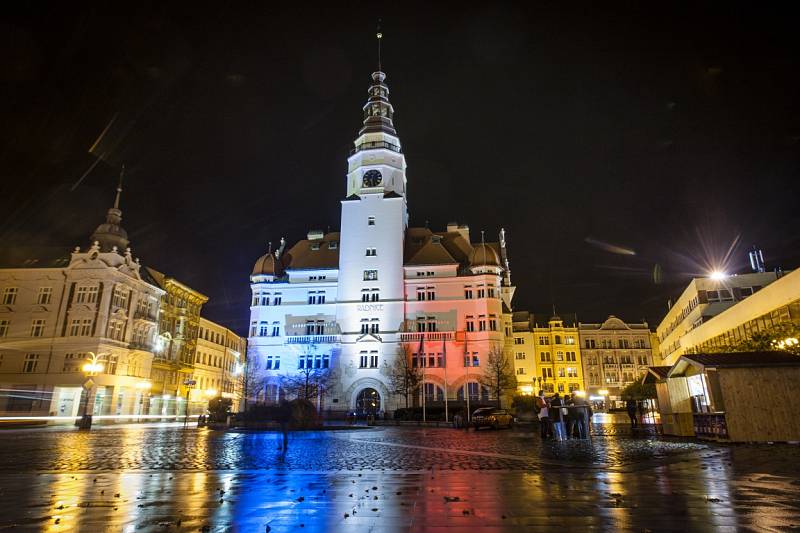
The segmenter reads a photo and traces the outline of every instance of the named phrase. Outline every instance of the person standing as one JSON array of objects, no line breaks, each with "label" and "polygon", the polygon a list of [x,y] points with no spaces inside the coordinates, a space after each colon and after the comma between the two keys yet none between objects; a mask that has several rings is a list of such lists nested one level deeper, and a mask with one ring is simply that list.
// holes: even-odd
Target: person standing
[{"label": "person standing", "polygon": [[577,395],[573,395],[572,399],[572,403],[575,407],[572,415],[575,422],[578,438],[583,439],[588,438],[588,421],[591,416],[591,409],[585,399]]},{"label": "person standing", "polygon": [[563,402],[558,392],[555,394],[550,401],[549,415],[555,437],[556,440],[563,441],[565,437],[564,417],[562,412]]},{"label": "person standing", "polygon": [[637,416],[636,418],[637,405],[635,400],[631,398],[626,399],[626,410],[630,420],[631,429],[635,429],[638,427]]},{"label": "person standing", "polygon": [[543,440],[545,440],[552,437],[552,429],[549,417],[549,405],[543,390],[540,390],[535,400],[535,404],[537,409],[537,416],[539,420],[540,430],[540,435]]},{"label": "person standing", "polygon": [[574,396],[570,394],[565,394],[562,402],[566,409],[566,413],[563,418],[565,429],[565,435],[566,439],[577,438],[574,432],[576,423],[574,409],[569,408],[573,405]]}]

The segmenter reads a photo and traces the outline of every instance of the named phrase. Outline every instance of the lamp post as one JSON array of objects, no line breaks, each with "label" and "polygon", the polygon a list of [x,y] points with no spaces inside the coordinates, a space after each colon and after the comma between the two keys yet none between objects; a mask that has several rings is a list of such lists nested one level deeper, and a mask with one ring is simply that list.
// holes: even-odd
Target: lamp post
[{"label": "lamp post", "polygon": [[147,380],[136,382],[135,387],[140,391],[139,404],[139,420],[141,423],[141,417],[143,413],[144,405],[144,397],[152,387],[152,383]]},{"label": "lamp post", "polygon": [[183,382],[186,387],[186,400],[185,413],[184,428],[186,428],[188,424],[189,414],[189,402],[191,387],[196,386],[196,380],[192,379],[188,379]]},{"label": "lamp post", "polygon": [[91,429],[92,423],[92,414],[89,413],[89,407],[90,399],[93,398],[92,393],[95,387],[95,383],[91,378],[102,372],[104,368],[100,360],[101,354],[96,354],[93,352],[88,352],[90,356],[82,368],[87,380],[82,386],[86,391],[86,400],[84,406],[84,411],[79,424],[79,429],[83,430],[87,430]]}]

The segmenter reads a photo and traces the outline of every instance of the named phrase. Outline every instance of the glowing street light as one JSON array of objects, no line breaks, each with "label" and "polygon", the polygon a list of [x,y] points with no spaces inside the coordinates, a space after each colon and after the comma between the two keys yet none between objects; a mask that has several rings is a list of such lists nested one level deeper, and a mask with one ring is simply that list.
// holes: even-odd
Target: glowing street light
[{"label": "glowing street light", "polygon": [[608,396],[609,392],[607,389],[600,389],[598,392],[599,395],[604,396]]},{"label": "glowing street light", "polygon": [[84,406],[84,411],[78,429],[87,430],[91,429],[92,421],[92,415],[88,413],[90,400],[96,383],[90,378],[104,371],[104,367],[101,361],[102,354],[96,354],[93,352],[87,352],[90,356],[82,367],[82,369],[88,380],[83,384],[86,391],[86,400]]},{"label": "glowing street light", "polygon": [[711,280],[720,281],[726,279],[729,275],[723,271],[717,270],[715,270],[711,272],[709,276]]}]

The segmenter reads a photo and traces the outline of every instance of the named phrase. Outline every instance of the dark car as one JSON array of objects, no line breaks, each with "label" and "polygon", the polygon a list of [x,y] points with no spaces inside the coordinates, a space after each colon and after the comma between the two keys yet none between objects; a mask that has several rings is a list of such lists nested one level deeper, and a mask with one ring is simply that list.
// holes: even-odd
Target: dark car
[{"label": "dark car", "polygon": [[504,409],[492,408],[481,408],[473,412],[472,417],[472,425],[477,429],[484,427],[489,427],[496,429],[503,427],[511,428],[514,423],[514,418],[509,412]]}]

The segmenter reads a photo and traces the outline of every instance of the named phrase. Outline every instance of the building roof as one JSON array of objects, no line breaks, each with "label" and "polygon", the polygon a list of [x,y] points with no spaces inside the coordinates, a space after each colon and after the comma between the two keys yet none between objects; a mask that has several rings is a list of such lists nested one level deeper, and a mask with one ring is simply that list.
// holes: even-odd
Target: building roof
[{"label": "building roof", "polygon": [[336,232],[325,233],[321,239],[304,239],[299,241],[280,257],[282,268],[286,270],[338,269],[339,265],[340,233]]},{"label": "building roof", "polygon": [[181,289],[192,294],[195,297],[199,299],[204,303],[208,300],[208,296],[205,295],[174,278],[170,277],[159,271],[151,267],[145,267],[144,270],[147,271],[148,281],[149,282],[165,290],[166,290],[169,285],[177,286]]},{"label": "building roof", "polygon": [[425,242],[422,246],[416,247],[412,257],[405,259],[405,265],[410,266],[433,265],[438,265],[459,264],[442,244],[440,236],[432,235],[425,238]]},{"label": "building roof", "polygon": [[748,352],[691,354],[681,356],[669,371],[669,377],[682,375],[690,365],[703,369],[708,368],[752,368],[782,366],[800,366],[800,356],[781,351],[762,351],[758,352]]},{"label": "building roof", "polygon": [[642,379],[642,383],[652,383],[658,381],[662,381],[666,379],[670,370],[673,367],[667,366],[650,366],[647,370]]}]

